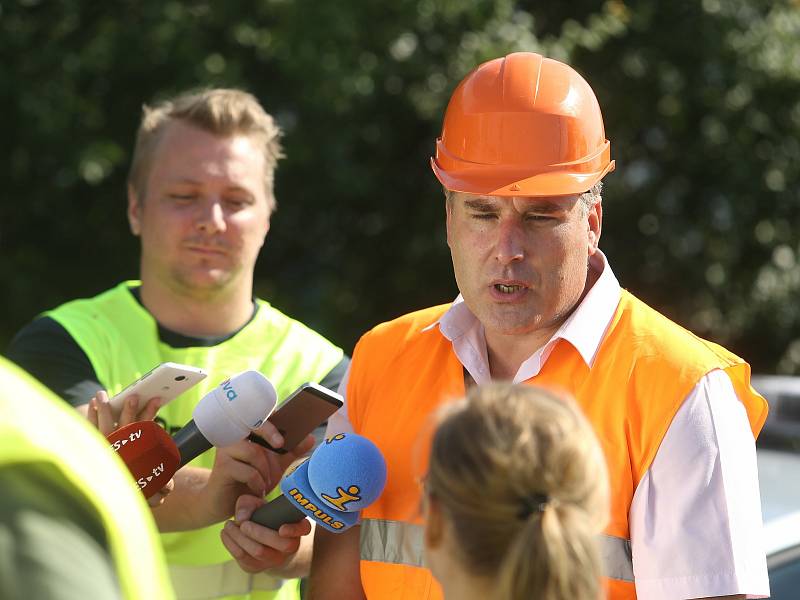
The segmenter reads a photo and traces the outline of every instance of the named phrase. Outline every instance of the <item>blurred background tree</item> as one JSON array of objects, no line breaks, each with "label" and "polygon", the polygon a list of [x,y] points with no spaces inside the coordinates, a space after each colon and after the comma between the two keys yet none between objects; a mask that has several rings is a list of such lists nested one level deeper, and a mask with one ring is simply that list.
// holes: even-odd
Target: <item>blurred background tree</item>
[{"label": "blurred background tree", "polygon": [[278,210],[257,270],[257,293],[350,350],[360,334],[375,323],[410,310],[454,298],[456,291],[444,237],[443,199],[428,164],[448,97],[459,80],[478,63],[517,50],[535,51],[568,62],[586,76],[600,100],[618,169],[606,179],[603,247],[623,285],[695,332],[727,345],[765,372],[800,372],[800,209],[800,1],[725,0],[521,2],[506,0],[395,0],[391,2],[295,0],[162,1],[0,0],[0,107],[5,151],[0,173],[4,197],[0,205],[0,275],[6,287],[0,347],[32,316],[67,299],[95,294],[122,279],[136,277],[138,247],[125,222],[125,180],[141,105],[175,92],[203,86],[239,86],[254,93],[285,129],[286,156],[277,173]]}]

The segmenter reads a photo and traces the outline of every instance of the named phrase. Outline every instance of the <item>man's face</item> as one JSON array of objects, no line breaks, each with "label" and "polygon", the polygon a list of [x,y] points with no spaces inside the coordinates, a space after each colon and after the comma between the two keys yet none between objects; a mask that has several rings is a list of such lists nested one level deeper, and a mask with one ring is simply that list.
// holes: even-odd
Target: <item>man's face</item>
[{"label": "man's face", "polygon": [[265,166],[263,155],[252,139],[244,136],[219,137],[176,120],[168,125],[155,151],[147,181],[146,198],[139,198],[130,190],[128,214],[133,233],[141,237],[142,252],[141,263],[142,278],[146,285],[160,285],[178,293],[201,296],[248,286],[251,290],[254,265],[268,229],[270,216],[264,184]]},{"label": "man's face", "polygon": [[599,202],[586,212],[578,195],[547,198],[480,196],[463,193],[453,193],[447,203],[447,235],[457,283],[467,305],[485,327],[487,338],[493,335],[522,335],[556,328],[570,313],[580,299],[586,284],[589,257],[596,252],[601,229],[602,211]]}]

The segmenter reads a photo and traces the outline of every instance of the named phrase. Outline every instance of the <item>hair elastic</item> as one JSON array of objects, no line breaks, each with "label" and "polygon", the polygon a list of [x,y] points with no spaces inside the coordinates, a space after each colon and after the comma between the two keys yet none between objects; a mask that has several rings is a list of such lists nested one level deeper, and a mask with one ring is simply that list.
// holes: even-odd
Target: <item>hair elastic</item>
[{"label": "hair elastic", "polygon": [[550,497],[545,494],[532,494],[522,498],[521,501],[522,506],[518,515],[520,519],[524,520],[534,513],[543,513],[547,508],[550,502]]}]

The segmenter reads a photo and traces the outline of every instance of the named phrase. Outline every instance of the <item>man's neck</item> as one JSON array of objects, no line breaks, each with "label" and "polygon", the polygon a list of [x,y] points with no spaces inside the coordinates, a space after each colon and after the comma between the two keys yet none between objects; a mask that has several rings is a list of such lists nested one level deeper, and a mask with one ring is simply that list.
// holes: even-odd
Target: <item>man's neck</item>
[{"label": "man's neck", "polygon": [[246,324],[253,314],[252,293],[239,292],[230,294],[222,292],[216,294],[194,295],[190,293],[183,293],[150,283],[143,279],[140,294],[142,304],[161,326],[180,334],[193,337],[225,336],[239,329]]},{"label": "man's neck", "polygon": [[590,266],[587,272],[586,284],[580,296],[571,309],[560,319],[554,324],[522,334],[506,334],[486,332],[485,335],[489,365],[492,379],[499,380],[513,380],[522,364],[545,345],[553,336],[559,328],[579,306],[589,291],[600,277],[600,273]]},{"label": "man's neck", "polygon": [[513,334],[509,335],[497,334],[491,335],[487,332],[486,336],[487,354],[491,376],[492,380],[513,380],[522,364],[547,343],[558,328],[558,325],[550,328],[537,330],[527,334]]}]

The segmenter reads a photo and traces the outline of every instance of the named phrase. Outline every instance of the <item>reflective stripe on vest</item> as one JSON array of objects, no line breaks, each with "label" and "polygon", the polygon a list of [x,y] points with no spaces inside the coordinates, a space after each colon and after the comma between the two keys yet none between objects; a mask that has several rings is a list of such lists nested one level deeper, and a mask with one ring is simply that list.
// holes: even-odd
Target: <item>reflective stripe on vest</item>
[{"label": "reflective stripe on vest", "polygon": [[360,533],[360,554],[362,560],[408,565],[419,567],[424,566],[423,555],[423,526],[396,521],[372,519],[366,519],[361,522]]},{"label": "reflective stripe on vest", "polygon": [[603,565],[604,575],[611,579],[634,583],[634,576],[632,562],[632,556],[630,540],[602,533],[599,537],[599,549]]},{"label": "reflective stripe on vest", "polygon": [[182,600],[195,600],[238,595],[246,595],[256,590],[265,591],[273,591],[279,589],[284,582],[282,578],[273,577],[263,573],[251,574],[242,571],[234,561],[229,561],[224,563],[200,566],[182,565],[169,565],[169,574],[178,597]]},{"label": "reflective stripe on vest", "polygon": [[[397,521],[367,519],[361,522],[360,537],[360,555],[362,560],[406,565],[420,567],[424,566],[423,526]],[[609,578],[630,582],[634,581],[630,540],[604,534],[599,537],[600,552],[604,566],[604,575]]]}]

